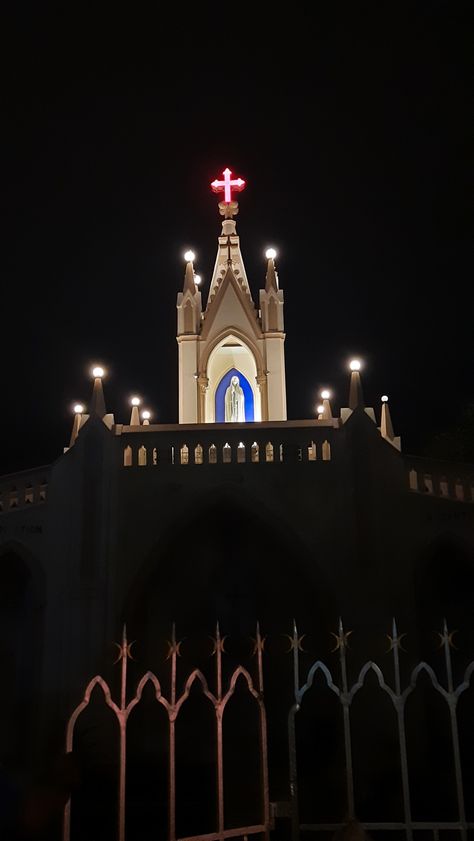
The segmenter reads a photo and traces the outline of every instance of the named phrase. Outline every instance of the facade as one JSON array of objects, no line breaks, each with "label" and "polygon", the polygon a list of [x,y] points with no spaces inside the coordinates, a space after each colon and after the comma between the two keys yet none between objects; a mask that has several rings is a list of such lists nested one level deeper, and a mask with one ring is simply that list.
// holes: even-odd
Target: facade
[{"label": "facade", "polygon": [[[2,728],[2,761],[26,760],[63,736],[65,722],[89,678],[112,663],[111,643],[119,638],[125,621],[140,663],[155,663],[157,639],[168,638],[173,620],[181,636],[210,632],[218,618],[225,635],[249,635],[257,618],[267,633],[286,633],[294,616],[306,634],[328,634],[341,614],[348,628],[389,629],[392,615],[410,635],[417,656],[423,654],[423,629],[437,627],[445,612],[452,627],[472,627],[473,570],[474,472],[469,466],[436,462],[404,454],[392,428],[388,403],[382,402],[380,418],[363,401],[361,377],[356,364],[350,375],[348,406],[334,413],[327,395],[316,418],[287,421],[285,382],[283,300],[273,256],[269,256],[265,284],[255,305],[247,278],[235,225],[236,202],[219,205],[224,217],[206,309],[197,286],[191,258],[187,261],[183,289],[177,300],[179,372],[179,424],[156,424],[140,418],[138,406],[133,407],[129,424],[118,422],[107,410],[101,375],[95,376],[89,409],[76,412],[70,444],[54,464],[0,478],[0,562],[4,584],[0,612],[3,644],[2,674],[10,692],[1,694],[1,721],[25,721],[26,725]],[[455,590],[447,585],[453,575],[460,584]]]}]

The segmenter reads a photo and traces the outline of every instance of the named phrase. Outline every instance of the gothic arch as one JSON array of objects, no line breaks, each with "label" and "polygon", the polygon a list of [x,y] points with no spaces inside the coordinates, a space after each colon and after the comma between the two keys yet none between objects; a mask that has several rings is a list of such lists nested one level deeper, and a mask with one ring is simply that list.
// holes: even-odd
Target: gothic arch
[{"label": "gothic arch", "polygon": [[235,368],[247,379],[252,390],[254,409],[254,420],[260,420],[266,416],[266,398],[265,389],[261,390],[261,386],[265,381],[263,362],[259,348],[238,330],[230,328],[219,335],[209,348],[205,348],[200,365],[201,369],[200,380],[207,384],[206,392],[203,396],[200,419],[205,422],[215,422],[215,407],[216,391],[222,379],[230,369]]}]

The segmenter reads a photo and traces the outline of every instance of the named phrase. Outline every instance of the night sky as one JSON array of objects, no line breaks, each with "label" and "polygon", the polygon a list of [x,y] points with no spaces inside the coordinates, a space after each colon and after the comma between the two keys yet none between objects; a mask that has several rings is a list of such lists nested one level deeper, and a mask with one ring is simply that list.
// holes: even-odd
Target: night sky
[{"label": "night sky", "polygon": [[389,393],[394,424],[406,452],[424,452],[432,435],[455,424],[472,398],[472,324],[468,162],[470,94],[468,2],[420,2],[403,5],[380,3],[306,5],[279,17],[273,6],[198,5],[190,17],[184,4],[173,15],[163,6],[128,6],[125,14],[115,4],[99,20],[96,6],[75,5],[60,13],[47,4],[20,4],[2,19],[2,332],[0,473],[46,464],[58,457],[70,436],[72,403],[90,399],[89,366],[96,361],[107,367],[106,399],[118,422],[128,422],[130,394],[140,394],[158,422],[177,422],[176,293],[182,288],[184,251],[191,246],[207,293],[221,225],[215,196],[208,185],[227,166],[249,183],[239,198],[238,233],[254,300],[264,282],[266,246],[278,248],[277,267],[285,298],[288,418],[311,417],[321,386],[335,389],[334,409],[347,404],[347,359],[356,354],[365,360],[363,378],[367,404],[379,407],[380,394]]}]

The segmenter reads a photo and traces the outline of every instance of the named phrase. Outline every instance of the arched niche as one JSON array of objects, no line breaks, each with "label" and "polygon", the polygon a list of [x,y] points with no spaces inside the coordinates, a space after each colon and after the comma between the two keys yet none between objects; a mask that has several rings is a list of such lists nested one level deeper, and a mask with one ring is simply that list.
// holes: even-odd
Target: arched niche
[{"label": "arched niche", "polygon": [[215,393],[215,418],[216,422],[221,423],[225,421],[225,396],[227,389],[230,385],[233,376],[237,376],[241,387],[244,393],[245,422],[255,421],[255,416],[254,393],[251,385],[243,373],[234,366],[224,374],[217,386]]},{"label": "arched niche", "polygon": [[260,392],[257,385],[257,364],[254,352],[244,340],[234,334],[229,334],[219,341],[209,355],[206,374],[208,381],[205,402],[205,422],[219,422],[216,413],[216,405],[217,391],[224,377],[229,374],[229,383],[232,370],[239,378],[244,378],[250,388],[253,399],[253,420],[258,421],[262,419]]}]

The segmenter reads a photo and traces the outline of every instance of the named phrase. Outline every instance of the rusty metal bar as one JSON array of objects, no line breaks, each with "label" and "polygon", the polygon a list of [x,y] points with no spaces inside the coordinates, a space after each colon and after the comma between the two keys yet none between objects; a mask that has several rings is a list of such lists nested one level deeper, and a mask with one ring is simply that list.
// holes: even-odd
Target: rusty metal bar
[{"label": "rusty metal bar", "polygon": [[176,672],[178,648],[176,641],[176,631],[175,624],[173,621],[172,628],[171,643],[168,656],[171,658],[171,686],[169,720],[169,765],[168,818],[168,833],[169,841],[175,841],[176,837],[176,755],[175,734],[176,710]]},{"label": "rusty metal bar", "polygon": [[263,823],[266,829],[264,834],[266,841],[269,841],[270,835],[270,811],[269,790],[268,767],[268,753],[266,719],[266,713],[264,703],[263,653],[264,649],[265,641],[261,636],[259,623],[257,621],[256,632],[256,648],[258,672],[259,714],[259,733],[260,749],[261,771],[261,778],[263,805]]},{"label": "rusty metal bar", "polygon": [[294,695],[295,701],[290,710],[288,718],[289,758],[289,775],[291,810],[291,833],[292,841],[298,841],[299,837],[299,812],[298,789],[297,766],[296,739],[296,714],[299,709],[299,657],[300,643],[296,624],[296,620],[293,620],[293,636],[289,637],[292,655],[294,691]]},{"label": "rusty metal bar", "polygon": [[126,626],[124,623],[122,635],[121,666],[121,684],[120,707],[120,713],[118,717],[120,730],[119,780],[119,797],[118,820],[118,837],[119,841],[125,841],[126,799],[126,732],[127,716],[126,712],[127,678],[127,663],[129,654],[129,650],[127,640]]},{"label": "rusty metal bar", "polygon": [[395,683],[396,699],[394,703],[397,716],[400,755],[404,814],[406,828],[406,835],[407,841],[412,841],[413,837],[413,832],[411,824],[411,811],[407,749],[404,713],[404,703],[401,697],[401,686],[399,656],[399,652],[402,637],[399,637],[395,618],[393,618],[392,627],[391,648],[393,652]]},{"label": "rusty metal bar", "polygon": [[216,702],[215,706],[216,722],[216,737],[217,741],[216,745],[217,755],[217,812],[218,834],[219,839],[224,839],[224,800],[223,757],[223,743],[222,720],[223,713],[222,700],[222,659],[223,641],[221,640],[219,622],[216,625],[215,649],[216,663]]},{"label": "rusty metal bar", "polygon": [[339,622],[337,642],[337,647],[339,651],[339,655],[342,683],[342,690],[340,698],[343,708],[344,742],[345,746],[346,768],[347,804],[348,814],[349,820],[354,818],[354,795],[353,774],[352,753],[349,708],[350,704],[347,675],[346,658],[345,650],[346,650],[348,634],[344,634],[342,618],[339,618]]},{"label": "rusty metal bar", "polygon": [[446,619],[444,619],[443,627],[442,642],[444,650],[447,681],[449,695],[447,700],[449,708],[454,761],[459,821],[461,824],[461,835],[462,841],[467,841],[466,815],[465,810],[463,787],[458,728],[456,712],[457,698],[454,692],[452,671],[451,652],[452,638],[453,634],[448,632]]}]

